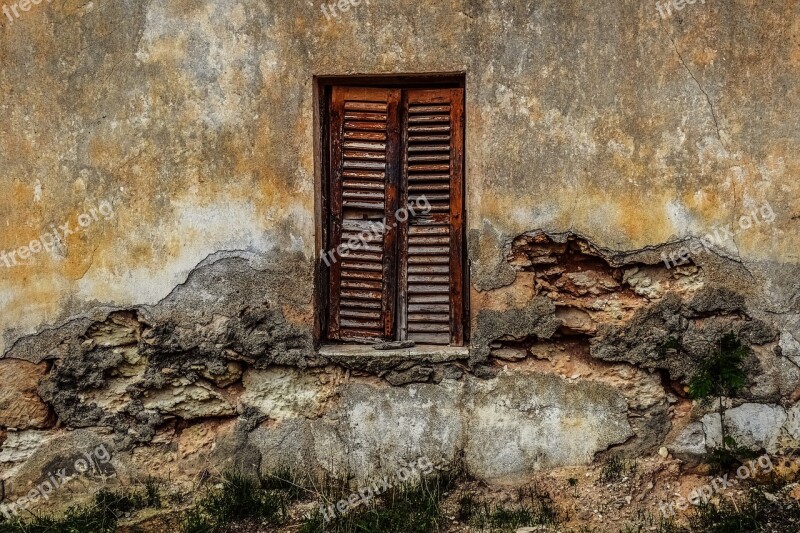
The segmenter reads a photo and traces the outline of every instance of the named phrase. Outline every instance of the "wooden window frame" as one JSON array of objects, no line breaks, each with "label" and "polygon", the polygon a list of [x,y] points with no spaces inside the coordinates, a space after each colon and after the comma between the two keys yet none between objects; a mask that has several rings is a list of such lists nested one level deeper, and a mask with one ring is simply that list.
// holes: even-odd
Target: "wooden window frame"
[{"label": "wooden window frame", "polygon": [[[331,270],[322,259],[321,254],[332,248],[331,203],[332,197],[330,187],[331,160],[330,131],[331,121],[330,110],[331,98],[334,86],[341,86],[403,90],[403,94],[412,89],[460,89],[465,92],[465,73],[448,73],[443,74],[389,75],[321,76],[314,77],[314,112],[315,212],[315,234],[314,337],[316,346],[333,343],[357,344],[357,341],[333,341],[329,339],[329,310],[334,297],[331,293]],[[467,346],[469,341],[469,275],[465,234],[467,209],[464,199],[467,190],[465,176],[466,130],[466,114],[462,107],[460,111],[463,122],[456,133],[462,138],[452,140],[454,145],[460,142],[463,151],[458,159],[453,161],[461,177],[460,196],[453,199],[461,205],[459,212],[454,205],[453,212],[460,215],[459,229],[451,246],[460,248],[461,254],[452,257],[451,264],[455,279],[450,283],[460,289],[461,306],[453,306],[454,320],[457,330],[452,346]],[[394,308],[399,307],[400,299],[405,297],[400,277],[403,273],[397,272],[397,287]],[[400,174],[404,173],[406,167],[405,154],[401,154]],[[399,254],[401,248],[400,239],[407,237],[399,233],[395,238]],[[401,109],[401,136],[404,114]],[[400,332],[401,322],[395,325],[396,331]],[[401,198],[399,204],[404,205],[406,198]],[[401,175],[399,179],[406,179]]]}]

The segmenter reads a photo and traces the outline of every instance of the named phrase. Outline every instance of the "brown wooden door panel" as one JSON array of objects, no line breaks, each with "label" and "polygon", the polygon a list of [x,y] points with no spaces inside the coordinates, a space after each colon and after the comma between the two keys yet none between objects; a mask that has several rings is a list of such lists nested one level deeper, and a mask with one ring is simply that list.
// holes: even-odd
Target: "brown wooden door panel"
[{"label": "brown wooden door panel", "polygon": [[394,337],[396,284],[396,228],[390,222],[397,207],[399,166],[399,106],[401,94],[399,90],[367,88],[335,87],[332,93],[330,113],[330,176],[331,249],[336,251],[330,269],[329,337],[334,340],[365,341],[387,340]]},{"label": "brown wooden door panel", "polygon": [[[402,144],[401,205],[413,207],[417,213],[400,225],[398,315],[400,338],[422,343],[464,345],[463,208],[463,89],[404,90],[402,106]],[[420,214],[419,205],[430,206],[430,213]]]},{"label": "brown wooden door panel", "polygon": [[[369,342],[399,338],[427,344],[463,345],[465,316],[463,168],[463,89],[398,89],[333,87],[329,111],[330,249],[334,250],[330,267],[330,296],[328,310],[328,337],[333,340]],[[408,206],[408,218],[395,218],[395,211]]]}]

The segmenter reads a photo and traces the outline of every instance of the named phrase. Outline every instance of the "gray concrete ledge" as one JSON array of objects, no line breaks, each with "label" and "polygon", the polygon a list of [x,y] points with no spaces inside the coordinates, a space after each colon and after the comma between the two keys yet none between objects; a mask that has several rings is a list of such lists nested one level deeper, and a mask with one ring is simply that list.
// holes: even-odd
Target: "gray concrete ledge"
[{"label": "gray concrete ledge", "polygon": [[371,345],[334,344],[326,344],[319,348],[318,354],[336,363],[352,368],[362,368],[371,370],[392,368],[398,364],[407,363],[426,363],[437,364],[470,359],[470,347],[437,346],[431,345],[419,345],[412,348],[407,348],[392,350],[374,350]]}]

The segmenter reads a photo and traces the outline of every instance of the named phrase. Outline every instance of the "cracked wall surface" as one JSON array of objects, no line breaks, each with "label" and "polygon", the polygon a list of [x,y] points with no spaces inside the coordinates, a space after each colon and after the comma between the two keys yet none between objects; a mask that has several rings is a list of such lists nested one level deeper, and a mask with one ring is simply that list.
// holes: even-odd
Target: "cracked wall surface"
[{"label": "cracked wall surface", "polygon": [[[164,300],[154,305],[105,310],[18,341],[0,362],[0,376],[4,376],[0,472],[9,497],[23,494],[45,474],[41,465],[61,461],[65,442],[102,443],[114,451],[113,474],[122,479],[141,479],[155,471],[189,487],[202,473],[235,468],[268,472],[285,467],[322,480],[332,476],[360,483],[424,455],[444,468],[459,468],[490,483],[521,483],[539,470],[589,464],[611,454],[634,458],[664,448],[694,463],[721,441],[720,419],[713,406],[690,401],[685,385],[722,334],[733,333],[750,347],[745,391],[727,401],[726,428],[742,445],[773,452],[799,446],[800,368],[792,355],[784,354],[778,327],[750,310],[744,295],[715,281],[713,264],[687,264],[673,269],[641,255],[626,255],[603,249],[581,236],[534,231],[514,238],[504,258],[516,275],[512,285],[482,294],[471,348],[465,357],[445,350],[381,352],[315,350],[309,330],[289,322],[293,302],[275,297],[291,265],[221,254],[206,261]],[[738,263],[727,259],[729,276]]]},{"label": "cracked wall surface", "polygon": [[[9,267],[0,258],[0,476],[9,495],[18,494],[77,449],[104,443],[114,450],[113,469],[124,479],[161,471],[187,483],[226,467],[300,467],[315,475],[342,475],[365,479],[425,453],[442,464],[460,463],[481,480],[513,483],[541,469],[592,462],[610,454],[634,456],[667,447],[678,456],[694,461],[719,440],[719,418],[687,399],[686,383],[716,338],[732,331],[752,349],[742,397],[730,399],[725,424],[747,446],[772,450],[797,444],[800,389],[799,142],[800,3],[741,1],[705,4],[666,21],[647,2],[509,1],[374,2],[328,21],[315,2],[239,1],[68,1],[34,10],[0,30],[0,185],[0,252],[14,250],[108,201],[114,213]],[[469,355],[322,356],[315,348],[315,176],[313,75],[466,72],[466,168],[471,330]],[[663,258],[691,249],[691,259],[670,269]]]}]

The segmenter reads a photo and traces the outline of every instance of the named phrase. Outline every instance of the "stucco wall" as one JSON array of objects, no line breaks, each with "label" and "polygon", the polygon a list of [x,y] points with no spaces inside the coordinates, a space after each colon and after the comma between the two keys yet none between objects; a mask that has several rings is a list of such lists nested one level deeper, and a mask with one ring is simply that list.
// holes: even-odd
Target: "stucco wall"
[{"label": "stucco wall", "polygon": [[4,94],[0,115],[0,179],[7,192],[1,199],[0,250],[15,250],[57,224],[77,225],[77,217],[105,200],[113,203],[115,215],[66,238],[66,246],[53,253],[39,253],[17,268],[2,268],[3,348],[20,336],[97,306],[154,303],[167,295],[203,259],[216,251],[245,249],[279,255],[300,250],[306,263],[291,291],[307,295],[302,314],[311,315],[310,291],[314,241],[313,74],[466,71],[468,224],[471,239],[483,245],[474,259],[474,284],[481,289],[509,281],[495,247],[509,238],[530,230],[576,231],[611,249],[633,250],[707,232],[769,202],[777,215],[774,223],[745,231],[723,246],[730,254],[754,262],[797,263],[797,175],[800,170],[797,72],[800,61],[798,2],[699,2],[664,20],[651,2],[386,2],[373,0],[327,21],[317,2],[73,2],[36,6],[13,21],[2,19],[0,86]]},{"label": "stucco wall", "polygon": [[[681,441],[680,428],[704,415],[700,411],[670,423],[670,393],[659,386],[661,379],[686,382],[686,360],[657,360],[653,350],[674,333],[706,339],[733,329],[758,349],[749,400],[788,409],[800,380],[798,330],[800,142],[800,1],[700,1],[662,18],[651,1],[366,1],[328,18],[317,1],[74,1],[36,4],[17,18],[0,18],[0,185],[0,251],[17,250],[17,266],[0,261],[1,376],[26,375],[8,395],[8,406],[23,399],[34,406],[30,419],[18,417],[19,405],[0,424],[6,477],[36,470],[64,435],[51,433],[56,419],[69,427],[98,428],[137,464],[137,446],[175,437],[167,426],[176,419],[191,420],[248,451],[308,419],[257,428],[270,392],[253,401],[252,388],[263,382],[252,375],[276,366],[323,369],[332,363],[312,350],[315,220],[314,75],[466,72],[466,197],[472,291],[473,354],[467,363],[423,361],[427,366],[333,362],[356,373],[318,413],[337,421],[341,409],[356,417],[369,388],[418,383],[437,402],[475,402],[453,414],[453,431],[422,442],[448,458],[463,447],[475,472],[486,478],[513,476],[548,465],[591,461],[595,454],[624,442],[634,454],[677,440],[686,450],[704,448],[704,443]],[[529,425],[526,416],[489,423],[485,392],[499,386],[519,413],[523,379],[557,401],[556,420],[574,419],[573,394],[600,410],[596,420],[613,420],[614,434],[596,435],[590,445],[541,461],[537,435],[554,432],[565,444],[576,426]],[[481,456],[482,437],[498,431],[527,436],[500,464]],[[22,261],[19,248],[65,224],[73,229],[85,226]],[[689,270],[666,269],[661,256],[695,243]],[[353,447],[374,437],[336,427],[330,441]],[[536,265],[578,264],[589,264],[590,274],[543,273]],[[634,373],[636,387],[655,388],[639,406],[621,377]],[[320,391],[324,384],[296,380],[290,390]],[[690,240],[714,234],[709,251]],[[423,426],[442,413],[416,413]],[[343,470],[370,460],[340,460]],[[215,438],[200,436],[191,446],[203,447]],[[558,353],[566,350],[577,358],[566,365]],[[574,375],[594,378],[569,388]],[[35,432],[25,439],[5,427]],[[527,356],[534,368],[516,369]],[[575,346],[560,333],[579,336]]]}]

